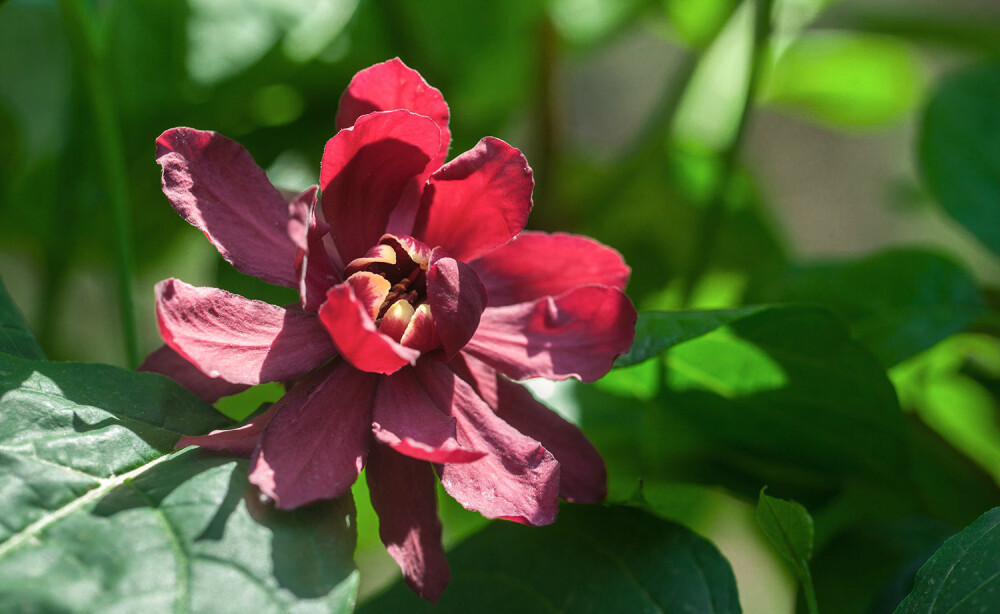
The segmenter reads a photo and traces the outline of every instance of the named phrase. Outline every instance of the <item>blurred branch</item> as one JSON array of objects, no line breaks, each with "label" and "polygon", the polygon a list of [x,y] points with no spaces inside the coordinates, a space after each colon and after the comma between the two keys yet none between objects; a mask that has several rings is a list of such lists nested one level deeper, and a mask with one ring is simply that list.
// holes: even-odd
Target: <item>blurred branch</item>
[{"label": "blurred branch", "polygon": [[129,367],[135,367],[138,363],[137,327],[132,295],[132,265],[131,224],[128,209],[126,171],[120,132],[98,44],[97,34],[92,18],[82,0],[58,0],[70,38],[71,48],[86,88],[98,138],[99,165],[102,170],[102,178],[110,205],[115,241],[119,302],[126,362]]},{"label": "blurred branch", "polygon": [[773,0],[756,0],[753,43],[746,91],[735,134],[727,147],[721,152],[719,180],[715,186],[714,191],[702,213],[694,249],[695,253],[690,271],[683,281],[682,290],[683,305],[689,304],[696,284],[708,270],[717,245],[721,217],[725,211],[728,197],[737,169],[739,159],[748,128],[764,64],[768,55],[768,48],[772,27],[772,16]]}]

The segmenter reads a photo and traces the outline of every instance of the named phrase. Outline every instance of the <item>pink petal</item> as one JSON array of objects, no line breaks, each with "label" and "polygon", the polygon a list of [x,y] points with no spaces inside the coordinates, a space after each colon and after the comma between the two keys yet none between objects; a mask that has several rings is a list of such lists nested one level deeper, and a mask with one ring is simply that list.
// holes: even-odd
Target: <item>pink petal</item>
[{"label": "pink petal", "polygon": [[379,534],[388,552],[401,568],[405,581],[416,594],[432,603],[436,602],[448,584],[450,573],[441,542],[442,528],[437,512],[435,478],[431,465],[396,453],[386,447],[376,444],[370,448],[366,473],[372,504],[379,518]]},{"label": "pink petal", "polygon": [[246,390],[249,386],[242,384],[234,384],[219,377],[213,378],[206,375],[194,365],[168,346],[164,345],[149,354],[143,363],[138,367],[138,371],[152,372],[161,374],[171,378],[185,388],[208,402],[213,403],[222,397],[232,395]]},{"label": "pink petal", "polygon": [[417,307],[401,338],[400,343],[406,347],[416,349],[422,353],[426,353],[438,348],[441,343],[429,305],[425,303]]},{"label": "pink petal", "polygon": [[352,127],[341,131],[326,143],[321,168],[322,204],[325,218],[342,262],[346,263],[365,254],[385,233],[391,212],[400,201],[409,184],[424,176],[431,161],[438,156],[441,146],[440,130],[432,119],[401,110],[368,114],[360,117]]},{"label": "pink petal", "polygon": [[289,206],[248,152],[240,145],[216,133],[188,128],[174,128],[163,133],[157,140],[157,162],[162,166],[162,189],[176,211],[188,222],[203,231],[222,256],[238,270],[271,283],[295,288],[299,286],[295,268],[296,254],[299,247],[289,233]]},{"label": "pink petal", "polygon": [[465,261],[474,259],[511,239],[523,229],[532,206],[531,194],[533,186],[532,172],[521,152],[502,141],[492,137],[485,137],[475,146],[433,173],[425,190],[413,230],[412,235],[431,246],[441,246],[454,258]]},{"label": "pink petal", "polygon": [[364,371],[391,374],[407,364],[415,363],[420,354],[418,350],[403,346],[376,329],[371,313],[372,298],[379,289],[373,287],[381,277],[372,274],[356,273],[345,282],[329,289],[326,302],[319,309],[319,317],[340,353],[356,368]]},{"label": "pink petal", "polygon": [[629,299],[619,289],[601,286],[584,286],[555,297],[543,297],[532,302],[486,308],[477,331],[464,350],[515,380],[536,377],[558,380],[574,377],[587,381],[599,379],[610,369],[615,358],[628,350],[633,342],[636,313]]},{"label": "pink petal", "polygon": [[228,455],[250,458],[258,447],[261,435],[265,428],[283,404],[279,401],[244,425],[233,429],[213,431],[207,435],[182,437],[174,447],[178,450],[188,446],[195,445],[207,450]]},{"label": "pink petal", "polygon": [[455,355],[474,335],[487,302],[486,289],[472,268],[463,262],[447,257],[440,257],[440,250],[435,250],[427,277],[427,288],[428,300],[440,340],[448,359]]},{"label": "pink petal", "polygon": [[495,307],[530,301],[546,296],[555,296],[583,285],[604,285],[624,290],[630,274],[630,269],[617,251],[587,237],[560,233],[553,234],[525,231],[509,242],[469,263],[476,271],[488,290],[490,306]]},{"label": "pink petal", "polygon": [[295,264],[302,307],[306,311],[315,313],[325,299],[326,291],[333,285],[341,281],[341,275],[327,253],[323,238],[328,233],[329,227],[316,216],[316,200],[317,186],[312,186],[292,199],[289,205],[291,219],[289,223],[289,233],[295,240],[298,247]]},{"label": "pink petal", "polygon": [[462,363],[480,395],[496,412],[499,417],[519,431],[538,440],[560,462],[560,497],[575,503],[590,503],[603,501],[607,494],[607,472],[603,459],[581,430],[535,399],[526,388],[500,375],[497,371],[473,357],[464,354],[456,363]]},{"label": "pink petal", "polygon": [[373,410],[373,429],[376,439],[388,445],[398,452],[414,458],[437,463],[461,463],[474,461],[482,457],[485,453],[463,448],[455,438],[456,428],[454,419],[443,414],[428,396],[416,379],[412,369],[404,369],[380,380]]},{"label": "pink petal", "polygon": [[481,513],[488,518],[517,518],[534,525],[544,525],[554,521],[558,511],[559,465],[553,456],[537,441],[522,434],[498,417],[467,383],[458,377],[445,364],[432,360],[424,360],[417,364],[417,374],[420,382],[437,406],[449,412],[457,420],[457,440],[466,448],[483,451],[488,454],[475,462],[463,464],[444,464],[440,471],[441,482],[447,492],[466,508]]},{"label": "pink petal", "polygon": [[327,377],[305,394],[286,403],[265,428],[257,452],[251,462],[250,481],[272,498],[280,509],[291,509],[322,499],[336,498],[350,489],[364,465],[371,437],[371,411],[375,389],[376,377],[359,371],[344,363],[339,363]]},{"label": "pink petal", "polygon": [[175,279],[168,279],[156,285],[158,326],[164,341],[182,356],[211,377],[219,377],[232,383],[252,385],[273,381],[285,381],[300,377],[334,355],[336,351],[315,315],[246,299],[215,288],[198,288]]}]

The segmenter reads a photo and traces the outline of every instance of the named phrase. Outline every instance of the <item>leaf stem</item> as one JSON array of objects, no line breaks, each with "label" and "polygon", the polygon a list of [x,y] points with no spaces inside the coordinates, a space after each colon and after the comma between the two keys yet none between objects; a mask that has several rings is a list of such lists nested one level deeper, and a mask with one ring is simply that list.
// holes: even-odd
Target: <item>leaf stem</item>
[{"label": "leaf stem", "polygon": [[700,219],[692,267],[683,282],[682,291],[683,305],[689,305],[696,285],[708,270],[717,244],[721,217],[725,210],[726,200],[735,176],[738,161],[746,135],[764,64],[766,60],[772,27],[773,0],[756,0],[756,11],[754,23],[754,32],[747,86],[735,134],[726,148],[721,152],[719,178]]},{"label": "leaf stem", "polygon": [[58,0],[70,38],[71,45],[87,91],[98,142],[99,164],[110,207],[114,236],[120,314],[126,363],[132,369],[138,364],[138,344],[136,318],[132,294],[132,266],[131,223],[128,207],[126,168],[120,133],[107,80],[102,56],[99,52],[97,34],[92,18],[81,0]]},{"label": "leaf stem", "polygon": [[815,592],[810,570],[808,565],[804,560],[797,566],[798,575],[806,600],[807,610],[809,614],[819,614],[818,604],[816,599]]}]

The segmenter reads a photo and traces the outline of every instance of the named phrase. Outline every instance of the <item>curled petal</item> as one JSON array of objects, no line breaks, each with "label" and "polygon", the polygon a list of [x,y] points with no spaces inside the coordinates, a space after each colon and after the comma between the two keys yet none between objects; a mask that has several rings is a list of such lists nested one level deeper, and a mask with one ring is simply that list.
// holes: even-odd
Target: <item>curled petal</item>
[{"label": "curled petal", "polygon": [[372,504],[379,519],[379,534],[388,552],[400,567],[406,582],[417,595],[433,603],[437,601],[449,581],[449,570],[441,542],[442,528],[437,512],[435,478],[431,465],[396,453],[387,447],[376,444],[371,447],[366,472]]},{"label": "curled petal", "polygon": [[273,381],[287,381],[301,376],[336,354],[335,349],[315,315],[251,300],[214,288],[195,287],[175,279],[168,279],[156,285],[158,326],[162,337],[168,345],[210,377],[219,377],[231,383],[251,385]]},{"label": "curled petal", "polygon": [[374,286],[380,278],[388,287],[388,282],[379,276],[361,272],[353,275],[344,283],[335,286],[328,291],[326,301],[319,310],[319,317],[340,353],[356,368],[364,371],[391,374],[407,364],[415,363],[420,354],[418,350],[404,346],[377,330],[372,315],[373,298],[380,289]]},{"label": "curled petal", "polygon": [[440,471],[441,482],[447,492],[468,509],[479,512],[488,518],[509,518],[535,525],[549,524],[554,521],[558,511],[559,465],[555,458],[537,441],[521,433],[498,417],[470,386],[443,363],[424,359],[416,367],[418,379],[436,405],[456,419],[458,442],[465,447],[486,452],[485,456],[473,462],[461,464],[445,464]]},{"label": "curled petal", "polygon": [[238,270],[274,284],[297,288],[299,283],[295,268],[297,251],[302,247],[289,232],[289,206],[248,152],[240,145],[214,132],[181,127],[165,131],[157,140],[157,161],[162,168],[162,189],[174,208],[186,221],[203,231],[222,256]]},{"label": "curled petal", "polygon": [[442,346],[448,359],[455,355],[474,335],[487,302],[486,289],[474,271],[469,265],[448,257],[439,257],[439,250],[435,250],[432,264],[427,275],[427,289],[428,299]]},{"label": "curled petal", "polygon": [[443,247],[451,257],[464,261],[472,260],[508,241],[523,229],[532,206],[533,176],[526,160],[519,150],[496,138],[486,136],[472,149],[462,154],[433,173],[424,192],[412,235],[428,245]]},{"label": "curled petal", "polygon": [[341,260],[346,263],[364,255],[371,246],[377,243],[386,230],[391,212],[398,205],[409,185],[424,178],[431,160],[438,156],[441,145],[440,130],[432,119],[401,110],[370,114],[360,117],[352,127],[341,131],[326,143],[321,168],[321,185],[324,216]]},{"label": "curled petal", "polygon": [[138,371],[152,372],[161,374],[171,378],[185,388],[208,402],[213,403],[222,397],[232,395],[246,390],[249,386],[244,384],[234,384],[219,377],[211,378],[167,345],[164,345],[152,352],[138,368]]},{"label": "curled petal", "polygon": [[431,313],[430,305],[424,303],[417,308],[410,320],[401,338],[401,344],[406,347],[412,348],[424,353],[429,352],[439,347],[441,342],[437,332],[433,317]]},{"label": "curled petal", "polygon": [[584,286],[555,297],[544,297],[535,301],[485,309],[477,333],[466,346],[466,351],[513,379],[537,377],[558,380],[574,377],[587,381],[599,379],[610,369],[616,357],[628,351],[633,341],[636,313],[629,299],[619,289],[601,286]]},{"label": "curled petal", "polygon": [[250,481],[272,498],[280,509],[291,509],[322,499],[336,498],[348,490],[359,475],[367,455],[371,434],[371,412],[375,389],[375,376],[355,370],[345,363],[340,363],[318,384],[305,393],[285,403],[266,426],[260,440],[259,447],[251,462]]},{"label": "curled petal", "polygon": [[495,307],[530,301],[546,296],[555,296],[584,285],[604,285],[624,290],[631,271],[617,251],[587,237],[560,233],[553,234],[526,231],[521,233],[513,240],[469,263],[474,268],[486,287],[490,298],[490,306]]},{"label": "curled petal", "polygon": [[289,204],[289,233],[295,240],[298,247],[295,264],[302,307],[305,311],[316,312],[324,300],[327,289],[341,280],[341,275],[327,253],[323,239],[329,230],[328,226],[316,216],[316,200],[317,186],[312,186],[293,198]]},{"label": "curled petal", "polygon": [[440,411],[417,381],[412,369],[404,369],[388,377],[381,378],[373,410],[374,432],[376,439],[388,445],[398,452],[414,458],[437,463],[470,462],[481,458],[485,453],[463,448],[455,438],[456,430],[455,419],[447,416]]}]

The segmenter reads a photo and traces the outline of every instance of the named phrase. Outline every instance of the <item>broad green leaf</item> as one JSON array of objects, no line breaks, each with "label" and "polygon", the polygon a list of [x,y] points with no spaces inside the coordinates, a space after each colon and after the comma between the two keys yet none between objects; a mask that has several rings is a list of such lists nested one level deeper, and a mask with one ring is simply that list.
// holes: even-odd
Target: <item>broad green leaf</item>
[{"label": "broad green leaf", "polygon": [[667,354],[667,388],[662,404],[726,450],[726,462],[738,463],[742,472],[762,471],[762,481],[769,481],[767,467],[775,470],[794,466],[796,472],[830,478],[852,476],[894,484],[905,471],[903,440],[904,423],[894,391],[883,369],[863,347],[853,341],[842,322],[825,310],[806,307],[775,307],[739,320],[730,325],[672,348]]},{"label": "broad green leaf", "polygon": [[948,539],[918,572],[911,592],[895,610],[895,614],[969,614],[1000,611],[1000,513],[1000,506],[987,512],[960,533]]},{"label": "broad green leaf", "polygon": [[42,350],[19,310],[9,295],[0,277],[0,353],[5,353],[29,359],[44,359],[44,354]]},{"label": "broad green leaf", "polygon": [[349,498],[287,513],[277,512],[248,487],[245,463],[188,450],[169,455],[180,434],[200,433],[232,424],[197,398],[164,377],[98,365],[43,362],[0,356],[0,515],[0,611],[57,612],[258,612],[349,612],[358,588],[351,557],[354,546],[353,503]]},{"label": "broad green leaf", "polygon": [[915,249],[898,249],[884,252],[853,262],[820,264],[793,268],[771,285],[753,296],[754,300],[817,303],[832,308],[847,320],[855,337],[873,352],[883,365],[890,366],[931,347],[953,334],[965,329],[984,313],[985,305],[974,280],[965,269],[943,256]]},{"label": "broad green leaf", "polygon": [[814,531],[813,521],[808,511],[800,504],[794,501],[789,501],[767,495],[765,489],[761,489],[758,500],[757,511],[757,521],[763,532],[781,556],[796,566],[804,564],[812,558]]},{"label": "broad green leaf", "polygon": [[919,166],[925,181],[946,212],[961,224],[995,254],[1000,255],[1000,64],[995,63],[971,68],[945,79],[932,97],[925,112],[919,144]]},{"label": "broad green leaf", "polygon": [[639,363],[661,354],[671,347],[707,333],[720,327],[759,312],[766,307],[750,306],[736,309],[721,310],[665,312],[642,312],[638,314],[635,339],[630,351],[616,360],[615,367],[625,367]]},{"label": "broad green leaf", "polygon": [[872,127],[896,120],[913,109],[919,97],[921,78],[919,63],[914,50],[909,46],[893,40],[869,35],[809,32],[798,37],[782,51],[768,73],[762,93],[762,102],[802,112],[821,122],[844,127]]},{"label": "broad green leaf", "polygon": [[720,31],[739,3],[737,0],[701,0],[697,2],[692,2],[688,0],[663,0],[664,9],[671,24],[685,42],[694,47],[699,48],[703,47],[711,41]]},{"label": "broad green leaf", "polygon": [[453,578],[435,609],[418,599],[400,582],[385,594],[363,605],[360,611],[369,614],[379,612],[554,612],[697,612],[701,614],[737,613],[741,611],[731,567],[713,545],[685,528],[631,507],[581,506],[563,505],[556,523],[546,527],[528,527],[498,520],[448,553]]}]

